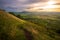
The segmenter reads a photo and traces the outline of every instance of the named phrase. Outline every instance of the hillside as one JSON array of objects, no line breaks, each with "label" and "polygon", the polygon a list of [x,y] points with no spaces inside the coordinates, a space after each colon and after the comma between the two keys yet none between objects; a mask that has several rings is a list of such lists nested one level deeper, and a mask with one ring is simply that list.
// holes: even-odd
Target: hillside
[{"label": "hillside", "polygon": [[3,11],[0,11],[0,40],[59,40],[60,39],[60,35],[56,33],[56,32],[52,30],[48,30],[47,28],[42,26],[38,26],[38,25],[31,22],[26,21],[18,18],[12,15],[7,12]]},{"label": "hillside", "polygon": [[[0,32],[2,33],[0,35],[2,36],[0,38],[1,40],[28,40],[28,38],[26,36],[32,36],[30,39],[33,39],[32,37],[34,37],[32,35],[34,33],[35,34],[35,30],[34,29],[36,29],[36,28],[34,28],[36,26],[37,27],[38,26],[29,22],[27,22],[16,17],[14,17],[14,16],[6,12],[3,11],[0,12],[0,27],[2,28],[0,29],[1,31]],[[27,34],[29,34],[27,35]],[[34,29],[33,28],[34,28]],[[26,38],[27,38],[27,39]]]}]

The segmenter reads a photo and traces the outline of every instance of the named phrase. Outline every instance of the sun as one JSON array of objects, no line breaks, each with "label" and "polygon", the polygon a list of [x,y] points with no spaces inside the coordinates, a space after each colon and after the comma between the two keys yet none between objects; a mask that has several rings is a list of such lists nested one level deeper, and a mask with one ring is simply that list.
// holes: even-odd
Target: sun
[{"label": "sun", "polygon": [[52,5],[56,3],[53,1],[48,1],[47,3],[48,5]]},{"label": "sun", "polygon": [[47,5],[44,6],[43,9],[47,9],[56,8],[55,4],[54,6],[55,2],[51,0],[46,3]]},{"label": "sun", "polygon": [[[59,5],[55,5],[57,2],[53,0],[49,0],[48,2],[42,3],[37,3],[33,5],[35,6],[27,10],[32,11],[39,11],[37,12],[43,11],[41,12],[46,11],[50,11],[48,12],[53,11],[59,11],[60,9],[59,10],[60,6]],[[42,4],[43,4],[43,5],[42,6]]]}]

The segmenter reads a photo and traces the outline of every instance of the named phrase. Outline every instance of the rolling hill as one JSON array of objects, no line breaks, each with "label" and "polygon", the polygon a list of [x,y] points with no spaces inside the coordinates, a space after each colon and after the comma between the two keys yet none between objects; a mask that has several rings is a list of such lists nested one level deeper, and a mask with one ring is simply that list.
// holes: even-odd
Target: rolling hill
[{"label": "rolling hill", "polygon": [[12,15],[7,12],[3,11],[0,11],[0,40],[60,40],[60,35],[58,30],[58,34],[57,31],[54,31],[50,29],[50,30],[45,27],[39,25],[38,27],[38,25],[28,21],[24,20],[23,20]]}]

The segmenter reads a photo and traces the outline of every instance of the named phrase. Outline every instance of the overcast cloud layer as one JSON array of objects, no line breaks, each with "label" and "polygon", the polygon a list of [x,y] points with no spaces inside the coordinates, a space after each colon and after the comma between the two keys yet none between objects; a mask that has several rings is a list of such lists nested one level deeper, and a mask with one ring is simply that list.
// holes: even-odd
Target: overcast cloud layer
[{"label": "overcast cloud layer", "polygon": [[[3,9],[7,10],[8,11],[24,11],[25,9],[30,7],[31,5],[33,7],[32,3],[33,4],[38,3],[43,3],[49,1],[47,0],[0,0],[0,8]],[[43,5],[44,4],[42,4],[42,5]]]}]

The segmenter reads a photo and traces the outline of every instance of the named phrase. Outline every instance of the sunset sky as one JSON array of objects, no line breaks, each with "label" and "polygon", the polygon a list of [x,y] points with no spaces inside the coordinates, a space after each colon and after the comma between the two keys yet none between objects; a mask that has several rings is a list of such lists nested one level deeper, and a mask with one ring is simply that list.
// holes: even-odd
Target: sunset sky
[{"label": "sunset sky", "polygon": [[0,9],[5,9],[7,11],[17,12],[24,11],[28,11],[35,12],[33,11],[37,12],[46,11],[52,12],[50,11],[59,12],[60,12],[60,0],[0,0]]}]

